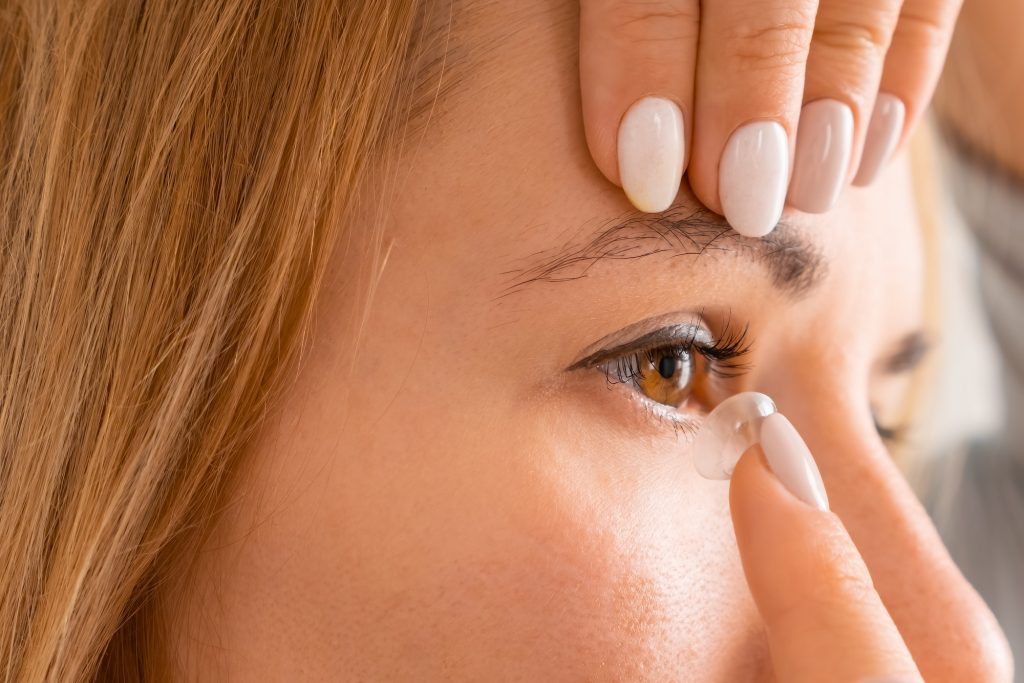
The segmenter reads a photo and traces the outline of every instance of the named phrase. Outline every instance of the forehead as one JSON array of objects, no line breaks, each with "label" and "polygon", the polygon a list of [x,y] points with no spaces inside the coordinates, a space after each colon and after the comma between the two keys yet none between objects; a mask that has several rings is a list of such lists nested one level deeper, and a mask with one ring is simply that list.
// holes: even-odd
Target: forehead
[{"label": "forehead", "polygon": [[[403,242],[439,256],[446,266],[442,279],[473,281],[481,295],[493,299],[507,286],[509,274],[528,269],[533,262],[559,248],[583,240],[632,211],[622,192],[602,177],[589,158],[580,121],[575,3],[526,3],[482,3],[454,13],[444,63],[448,64],[437,90],[447,93],[434,103],[425,124],[407,144],[392,226]],[[819,306],[858,308],[843,312],[862,321],[871,316],[891,316],[893,320],[916,319],[920,300],[920,240],[906,161],[899,158],[870,189],[848,188],[837,209],[824,216],[789,214],[790,219],[826,262],[828,274]],[[645,278],[675,278],[682,268],[704,276],[699,285],[712,293],[722,286],[708,279],[729,272],[721,259],[710,258],[707,264],[663,260],[642,266]],[[603,263],[587,273],[610,272]],[[553,287],[581,286],[577,284],[551,283]],[[641,286],[634,275],[627,286]]]}]

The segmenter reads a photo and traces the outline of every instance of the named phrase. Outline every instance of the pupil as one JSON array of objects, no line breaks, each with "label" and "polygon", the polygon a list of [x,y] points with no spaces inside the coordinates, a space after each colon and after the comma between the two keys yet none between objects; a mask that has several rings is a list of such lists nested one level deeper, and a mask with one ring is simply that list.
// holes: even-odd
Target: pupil
[{"label": "pupil", "polygon": [[678,359],[664,355],[659,361],[658,366],[658,371],[661,376],[666,379],[671,379],[675,373]]}]

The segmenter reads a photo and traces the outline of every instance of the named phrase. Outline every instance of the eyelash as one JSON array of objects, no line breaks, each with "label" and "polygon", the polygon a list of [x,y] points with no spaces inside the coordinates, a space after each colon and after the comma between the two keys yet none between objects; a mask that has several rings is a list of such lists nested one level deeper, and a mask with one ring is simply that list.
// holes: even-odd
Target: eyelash
[{"label": "eyelash", "polygon": [[[653,364],[657,359],[668,356],[682,359],[693,352],[698,354],[705,360],[705,373],[725,380],[743,376],[752,366],[744,360],[752,348],[748,338],[748,325],[737,331],[727,324],[723,334],[710,343],[698,343],[695,339],[701,328],[694,326],[689,336],[675,343],[643,345],[630,349],[620,350],[618,354],[604,359],[595,359],[586,365],[600,368],[604,373],[608,384],[631,384],[638,390],[639,404],[651,418],[661,421],[668,421],[677,431],[692,432],[699,426],[691,421],[684,421],[677,418],[678,413],[669,410],[660,404],[640,395],[638,381],[641,375],[641,359]],[[882,425],[872,409],[873,423],[879,436],[889,445],[901,443],[905,435],[903,427]]]},{"label": "eyelash", "polygon": [[752,348],[748,338],[748,325],[737,331],[727,323],[722,335],[710,342],[698,342],[695,337],[703,331],[700,327],[693,326],[687,336],[674,343],[661,343],[642,345],[633,348],[620,349],[616,355],[594,360],[590,365],[599,369],[604,373],[608,384],[631,384],[634,390],[632,398],[649,419],[662,424],[667,423],[678,434],[689,435],[695,433],[700,423],[680,412],[650,399],[642,394],[639,383],[641,361],[653,362],[658,357],[669,356],[681,358],[697,352],[704,360],[703,373],[725,381],[740,376],[750,369],[750,364],[744,360]]},{"label": "eyelash", "polygon": [[899,426],[891,426],[881,424],[877,416],[872,410],[872,417],[875,429],[878,434],[885,443],[890,445],[903,443],[905,435],[905,431],[903,427]]},{"label": "eyelash", "polygon": [[[746,324],[741,330],[735,331],[727,328],[724,334],[710,343],[696,343],[695,338],[699,329],[695,327],[689,337],[673,344],[660,344],[627,350],[617,357],[603,361],[607,379],[610,384],[628,383],[636,384],[641,372],[641,359],[653,363],[658,357],[669,356],[681,359],[695,352],[705,359],[707,373],[722,379],[729,379],[741,376],[750,369],[750,365],[742,359],[750,352],[751,346],[747,339],[748,329]],[[615,368],[614,373],[608,370]]]}]

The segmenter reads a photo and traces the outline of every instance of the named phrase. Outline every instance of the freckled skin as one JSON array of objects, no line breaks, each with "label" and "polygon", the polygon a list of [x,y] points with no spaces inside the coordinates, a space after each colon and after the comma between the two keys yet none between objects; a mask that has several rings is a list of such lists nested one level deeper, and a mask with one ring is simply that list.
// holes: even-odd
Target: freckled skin
[{"label": "freckled skin", "polygon": [[[536,285],[502,298],[508,275],[536,253],[559,246],[630,210],[625,198],[591,166],[580,125],[572,17],[523,12],[516,37],[495,42],[438,110],[387,215],[385,243],[392,246],[362,329],[358,357],[351,346],[360,313],[351,283],[356,249],[338,253],[319,307],[311,351],[289,389],[281,395],[248,459],[250,466],[207,545],[194,589],[164,597],[186,615],[174,620],[181,665],[216,680],[325,680],[772,681],[762,628],[741,572],[728,512],[727,484],[701,479],[694,470],[686,438],[637,408],[624,386],[610,388],[597,371],[563,371],[589,343],[652,315],[717,307],[750,324],[752,369],[734,388],[767,392],[794,421],[817,455],[830,499],[868,560],[883,599],[892,599],[921,667],[942,681],[953,656],[973,656],[986,613],[959,580],[874,433],[869,411],[873,361],[921,323],[921,248],[904,159],[898,159],[872,188],[847,190],[836,212],[796,219],[830,262],[827,280],[797,304],[776,290],[758,266],[716,255],[598,264],[580,281]],[[460,40],[501,34],[519,3],[499,3],[476,14]],[[363,235],[376,218],[372,210],[352,223]],[[959,627],[969,631],[957,649],[947,643]]]}]

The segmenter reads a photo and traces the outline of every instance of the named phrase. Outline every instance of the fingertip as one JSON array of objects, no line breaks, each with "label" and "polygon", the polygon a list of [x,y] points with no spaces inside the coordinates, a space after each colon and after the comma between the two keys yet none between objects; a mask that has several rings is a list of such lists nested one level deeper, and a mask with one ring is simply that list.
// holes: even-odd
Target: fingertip
[{"label": "fingertip", "polygon": [[685,140],[683,116],[680,107],[670,99],[656,96],[646,96],[634,103],[623,116],[618,135],[618,164],[623,191],[637,209],[647,212],[660,212],[669,208],[677,196],[680,186],[685,156]]},{"label": "fingertip", "polygon": [[752,530],[767,521],[766,514],[770,516],[772,510],[797,502],[787,493],[778,480],[772,473],[764,452],[760,444],[755,444],[742,455],[732,474],[729,493],[730,507],[734,522],[734,528],[738,538],[748,530]]},{"label": "fingertip", "polygon": [[852,182],[854,186],[863,187],[871,184],[878,176],[886,164],[892,157],[904,133],[906,114],[906,107],[902,99],[889,93],[880,92],[877,97],[868,126],[858,169]]},{"label": "fingertip", "polygon": [[777,120],[756,120],[741,125],[730,135],[723,151],[718,173],[718,192],[724,216],[736,232],[749,237],[761,237],[771,232],[780,220],[783,211],[789,180],[790,147],[786,130]]},{"label": "fingertip", "polygon": [[706,152],[701,148],[705,146],[695,136],[691,144],[690,159],[686,172],[687,180],[690,189],[694,196],[701,204],[719,215],[723,215],[722,207],[718,194],[718,162],[717,158],[712,162],[708,161]]},{"label": "fingertip", "polygon": [[587,143],[592,157],[603,176],[623,189],[629,202],[643,212],[660,212],[669,208],[677,197],[688,155],[687,130],[692,107],[699,22],[699,3],[695,0],[674,1],[670,11],[640,3],[581,2],[579,52],[580,92]]},{"label": "fingertip", "polygon": [[591,159],[599,171],[609,182],[618,187],[622,185],[620,176],[617,152],[617,138],[618,132],[615,125],[602,125],[596,120],[597,116],[584,108],[584,127],[585,139]]}]

